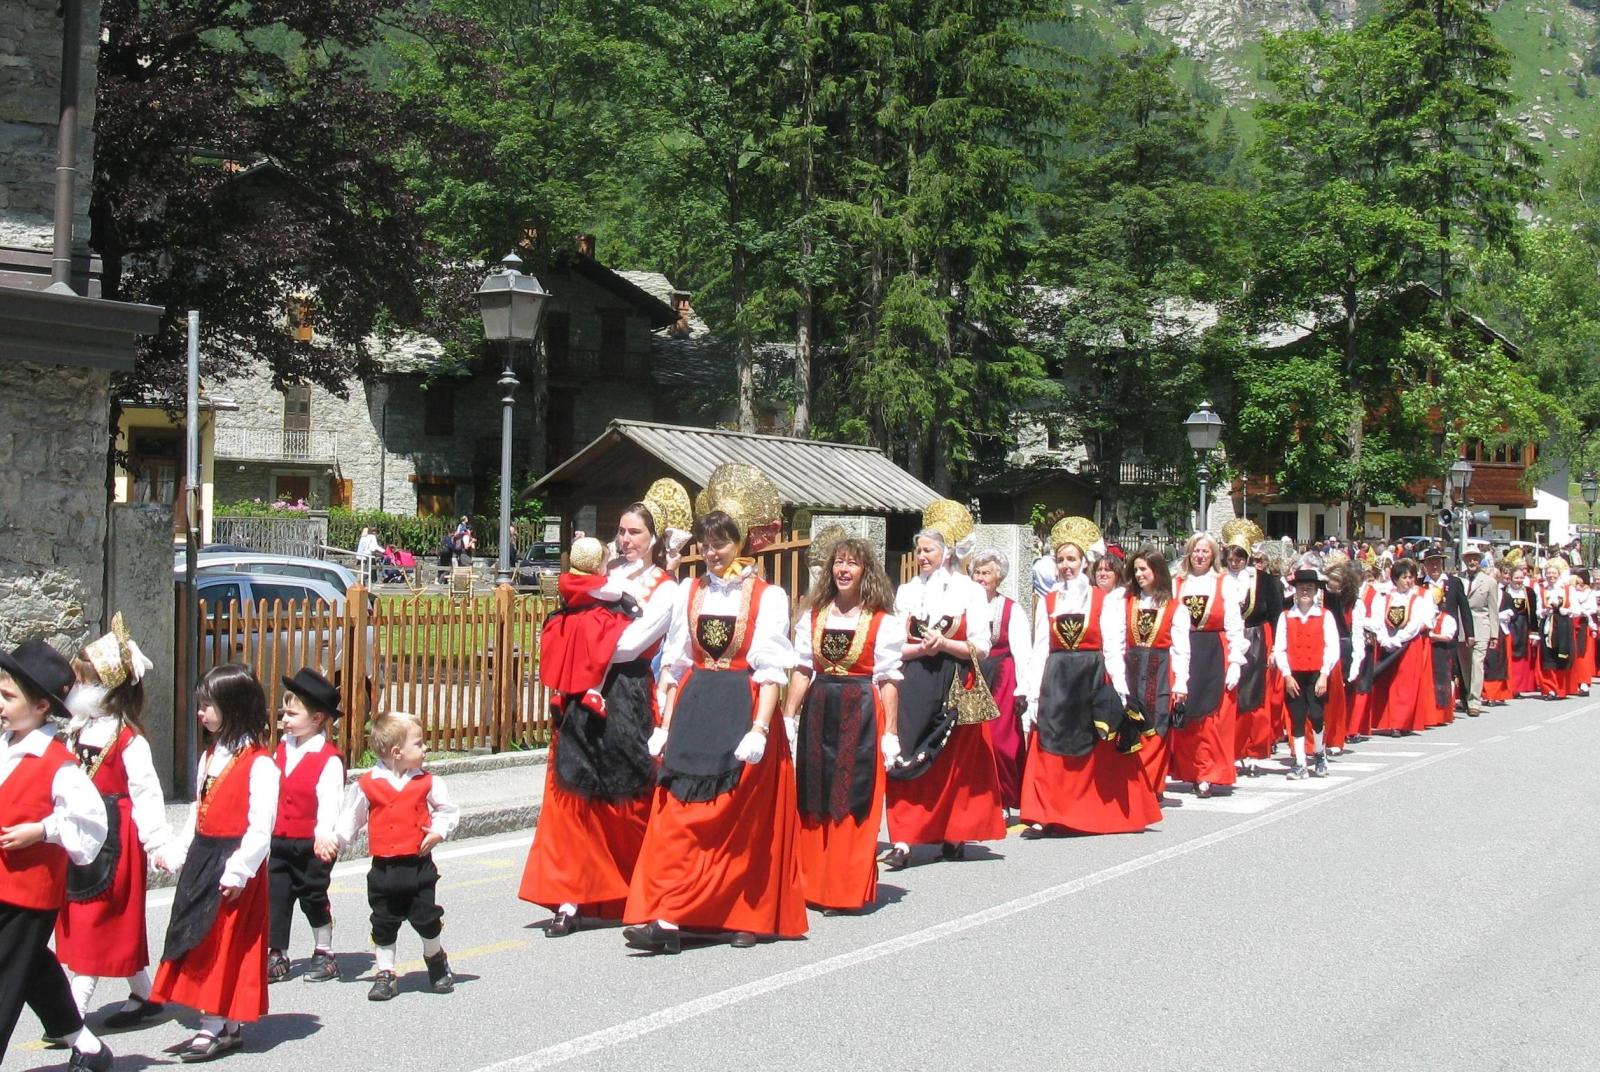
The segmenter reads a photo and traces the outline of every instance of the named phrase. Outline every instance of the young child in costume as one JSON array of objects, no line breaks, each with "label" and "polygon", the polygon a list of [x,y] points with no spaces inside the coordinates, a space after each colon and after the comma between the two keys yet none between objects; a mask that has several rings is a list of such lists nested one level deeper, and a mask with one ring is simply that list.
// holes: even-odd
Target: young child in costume
[{"label": "young child in costume", "polygon": [[[1290,717],[1291,746],[1295,762],[1287,775],[1290,780],[1327,776],[1328,770],[1323,744],[1324,710],[1330,676],[1339,667],[1340,645],[1336,621],[1317,598],[1323,581],[1317,570],[1302,568],[1293,573],[1295,591],[1293,604],[1279,614],[1274,639],[1273,658],[1283,678],[1286,701]],[[1313,744],[1312,766],[1308,769],[1305,741],[1308,724]]]},{"label": "young child in costume", "polygon": [[601,688],[619,637],[641,612],[637,600],[623,592],[605,570],[605,546],[595,537],[582,537],[573,542],[568,558],[569,568],[559,576],[560,609],[549,616],[540,634],[540,682],[549,689],[553,717],[560,719],[569,703],[578,701],[601,717],[606,713]]},{"label": "young child in costume", "polygon": [[49,946],[58,913],[65,901],[68,864],[87,865],[93,861],[106,837],[107,817],[102,799],[64,744],[57,740],[51,720],[71,717],[65,701],[75,679],[70,663],[44,641],[35,639],[0,655],[0,861],[0,1053],[5,1051],[24,1003],[35,1011],[48,1037],[59,1038],[73,1048],[69,1068],[105,1072],[112,1067],[112,1053],[83,1023],[64,971]]},{"label": "young child in costume", "polygon": [[108,821],[107,842],[92,865],[69,868],[66,904],[56,925],[56,954],[69,974],[78,1012],[85,1013],[101,977],[127,979],[130,997],[104,1021],[107,1029],[124,1030],[163,1013],[163,1006],[150,1000],[152,982],[146,925],[147,870],[151,856],[162,862],[174,835],[166,819],[165,798],[141,721],[145,700],[144,675],[154,666],[127,632],[121,614],[113,617],[111,631],[83,648],[72,662],[77,682],[67,701],[72,713],[65,742],[105,802]]},{"label": "young child in costume", "polygon": [[339,688],[311,668],[303,668],[292,677],[282,678],[285,690],[280,721],[281,736],[273,759],[283,778],[269,860],[269,982],[283,981],[290,974],[289,947],[295,904],[299,905],[313,931],[313,955],[303,977],[308,983],[338,979],[339,973],[332,951],[332,917],[328,891],[338,850],[336,826],[344,794],[345,769],[339,748],[329,739],[329,727],[341,716]]},{"label": "young child in costume", "polygon": [[438,993],[449,993],[455,985],[440,938],[443,914],[435,896],[439,873],[430,851],[450,836],[459,821],[459,810],[450,800],[442,779],[422,769],[426,752],[421,722],[413,713],[393,712],[375,718],[370,729],[371,747],[379,763],[349,788],[337,828],[340,847],[348,845],[364,826],[368,828],[371,865],[367,881],[373,943],[376,948],[376,976],[367,997],[373,1001],[388,1001],[397,995],[396,944],[400,925],[408,920],[423,941],[423,953],[431,988]]},{"label": "young child in costume", "polygon": [[183,1003],[201,1012],[200,1029],[192,1038],[167,1049],[186,1063],[208,1061],[243,1047],[242,1023],[256,1021],[267,1012],[267,942],[268,884],[266,868],[280,789],[280,774],[265,746],[270,731],[265,691],[244,665],[228,664],[209,670],[197,689],[198,720],[212,740],[198,762],[198,792],[175,860],[179,875],[161,963],[150,1000]]}]

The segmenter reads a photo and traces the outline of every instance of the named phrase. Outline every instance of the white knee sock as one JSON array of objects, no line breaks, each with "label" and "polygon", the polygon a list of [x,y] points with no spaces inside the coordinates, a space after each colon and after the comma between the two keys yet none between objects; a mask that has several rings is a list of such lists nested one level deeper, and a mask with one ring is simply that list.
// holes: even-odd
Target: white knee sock
[{"label": "white knee sock", "polygon": [[86,1025],[77,1031],[66,1036],[67,1043],[74,1049],[86,1055],[97,1053],[101,1050],[102,1044]]},{"label": "white knee sock", "polygon": [[227,1022],[224,1018],[206,1015],[200,1017],[200,1032],[215,1037],[220,1037],[227,1031]]},{"label": "white knee sock", "polygon": [[578,910],[576,904],[569,902],[565,902],[560,905],[557,910],[557,914],[562,915],[576,915]]},{"label": "white knee sock", "polygon": [[81,1018],[85,1013],[99,981],[97,976],[72,974],[70,978],[70,989],[78,1012]]},{"label": "white knee sock", "polygon": [[144,969],[127,979],[131,998],[148,999],[152,988],[152,980],[148,969]]},{"label": "white knee sock", "polygon": [[1308,730],[1312,743],[1312,749],[1314,753],[1321,753],[1324,749],[1324,744],[1321,734],[1314,730]]},{"label": "white knee sock", "polygon": [[392,944],[385,946],[376,946],[375,953],[377,971],[393,971],[396,963],[396,946]]},{"label": "white knee sock", "polygon": [[1306,766],[1306,755],[1304,741],[1304,737],[1300,735],[1296,735],[1292,739],[1291,743],[1295,766]]},{"label": "white knee sock", "polygon": [[314,952],[332,952],[332,923],[313,928],[314,938]]},{"label": "white knee sock", "polygon": [[442,943],[438,937],[426,938],[422,939],[423,952],[425,957],[436,957],[442,950]]}]

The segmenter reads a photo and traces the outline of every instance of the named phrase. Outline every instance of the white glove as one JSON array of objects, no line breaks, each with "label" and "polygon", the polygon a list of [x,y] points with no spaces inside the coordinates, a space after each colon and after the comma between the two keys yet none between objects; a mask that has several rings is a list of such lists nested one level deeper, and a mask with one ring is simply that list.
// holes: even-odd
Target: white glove
[{"label": "white glove", "polygon": [[901,757],[901,747],[897,734],[885,732],[880,739],[880,749],[882,754],[885,770],[891,770]]},{"label": "white glove", "polygon": [[1355,683],[1360,675],[1360,668],[1352,668],[1347,677],[1347,683]]},{"label": "white glove", "polygon": [[761,761],[764,755],[768,736],[758,731],[753,729],[746,733],[733,751],[733,756],[742,762],[753,765]]},{"label": "white glove", "polygon": [[1033,729],[1036,724],[1036,718],[1035,714],[1036,706],[1034,702],[1029,702],[1026,706],[1020,717],[1022,732],[1025,738]]},{"label": "white glove", "polygon": [[648,740],[647,749],[651,757],[659,757],[662,753],[668,738],[668,731],[666,727],[657,727],[652,732]]},{"label": "white glove", "polygon": [[797,758],[799,716],[785,716],[784,724],[789,744],[791,759]]},{"label": "white glove", "polygon": [[1225,681],[1225,689],[1230,691],[1236,689],[1239,684],[1241,676],[1241,668],[1236,664],[1230,664],[1226,672]]}]

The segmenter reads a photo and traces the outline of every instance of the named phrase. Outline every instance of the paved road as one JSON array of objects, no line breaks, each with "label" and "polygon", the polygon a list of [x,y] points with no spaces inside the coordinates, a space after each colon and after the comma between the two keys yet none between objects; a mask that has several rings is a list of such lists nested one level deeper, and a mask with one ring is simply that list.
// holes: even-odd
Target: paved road
[{"label": "paved road", "polygon": [[[1559,704],[1525,701],[1412,738],[1373,740],[1334,764],[1333,778],[1292,783],[1271,775],[1243,784],[1231,799],[1182,799],[1159,828],[1141,835],[1035,842],[1013,838],[962,864],[931,862],[885,878],[883,907],[866,917],[814,919],[808,940],[739,950],[716,944],[672,958],[630,954],[613,928],[547,941],[536,924],[544,914],[514,899],[527,838],[484,839],[440,849],[447,946],[463,982],[449,997],[428,993],[415,936],[402,937],[403,993],[387,1006],[365,1002],[370,954],[342,955],[347,982],[310,985],[295,979],[272,988],[273,1015],[247,1030],[247,1052],[226,1058],[227,1069],[383,1069],[387,1072],[528,1072],[541,1068],[704,1072],[781,1066],[787,1070],[877,1069],[1426,1070],[1589,1070],[1600,1047],[1600,936],[1595,893],[1600,834],[1593,809],[1600,702],[1574,699]],[[171,1021],[111,1039],[123,1070],[167,1063],[158,1051],[186,1034]],[[364,937],[363,864],[341,865],[334,889],[344,948]],[[32,1048],[38,1024],[25,1012],[5,1068],[59,1066],[63,1055]],[[167,898],[151,902],[152,936],[164,928]],[[122,998],[120,984],[99,995],[107,1012]]]}]

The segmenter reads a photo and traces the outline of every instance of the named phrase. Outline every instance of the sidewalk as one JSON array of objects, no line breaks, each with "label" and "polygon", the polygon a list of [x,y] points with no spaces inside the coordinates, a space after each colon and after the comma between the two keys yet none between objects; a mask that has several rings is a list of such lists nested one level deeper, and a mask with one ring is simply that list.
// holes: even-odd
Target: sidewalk
[{"label": "sidewalk", "polygon": [[[542,749],[430,762],[426,769],[446,780],[451,798],[462,810],[462,818],[451,841],[521,830],[531,834],[538,817],[545,781],[547,749]],[[189,803],[168,803],[166,818],[176,832],[186,824]],[[369,855],[365,831],[340,856],[341,861]],[[151,869],[149,876],[150,888],[173,886],[177,876]],[[349,771],[346,782],[352,782],[365,771],[361,769]]]}]

